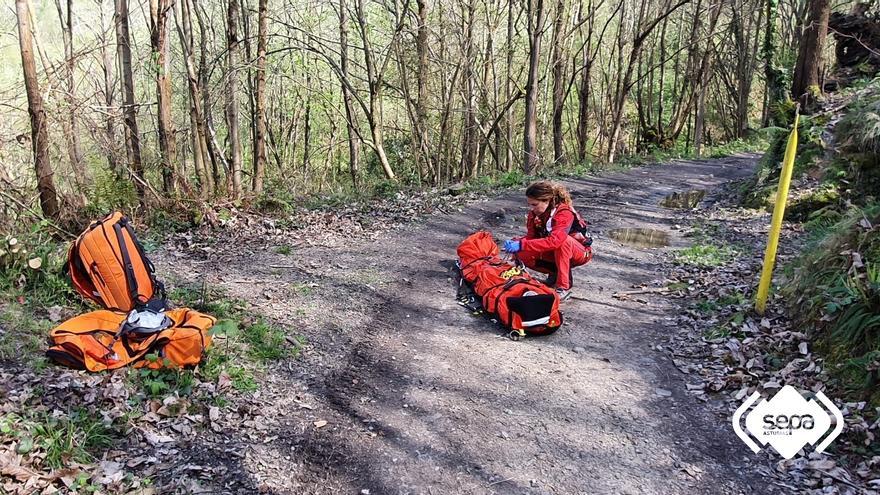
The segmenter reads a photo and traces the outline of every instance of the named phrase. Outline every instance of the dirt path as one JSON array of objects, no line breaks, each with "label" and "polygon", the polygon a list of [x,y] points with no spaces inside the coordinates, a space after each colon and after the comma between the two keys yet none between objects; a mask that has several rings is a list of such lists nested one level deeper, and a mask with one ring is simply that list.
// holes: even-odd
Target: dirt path
[{"label": "dirt path", "polygon": [[[158,254],[159,273],[180,273],[179,282],[205,280],[254,305],[257,311],[289,324],[291,332],[305,335],[310,343],[299,360],[281,363],[268,373],[259,396],[245,400],[220,420],[237,426],[221,433],[206,433],[184,449],[191,465],[203,466],[201,485],[214,492],[413,494],[490,493],[568,494],[579,493],[760,493],[773,491],[750,463],[751,452],[732,435],[726,408],[716,410],[688,395],[681,377],[663,347],[676,310],[660,297],[643,296],[649,303],[613,299],[612,293],[663,277],[660,265],[663,251],[686,244],[673,224],[679,213],[656,206],[666,194],[691,188],[709,189],[749,173],[756,157],[741,157],[699,162],[685,162],[568,182],[580,211],[594,224],[596,257],[590,265],[575,271],[575,294],[586,300],[570,300],[563,305],[567,324],[553,336],[512,343],[488,320],[473,317],[456,304],[448,267],[462,238],[478,228],[490,228],[499,239],[522,232],[526,209],[520,191],[468,206],[457,213],[430,216],[372,241],[354,241],[345,248],[297,248],[289,255],[276,254],[272,246],[222,249],[203,261],[184,252]],[[643,249],[621,245],[603,233],[618,227],[658,228],[670,231],[672,248]],[[187,475],[185,466],[174,466],[166,472]]]}]

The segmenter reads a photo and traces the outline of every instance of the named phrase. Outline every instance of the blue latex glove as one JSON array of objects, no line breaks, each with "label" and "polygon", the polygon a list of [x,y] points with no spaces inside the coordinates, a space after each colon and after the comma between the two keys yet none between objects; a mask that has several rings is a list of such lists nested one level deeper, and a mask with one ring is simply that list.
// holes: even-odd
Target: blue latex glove
[{"label": "blue latex glove", "polygon": [[504,250],[510,253],[515,253],[521,251],[521,242],[518,240],[511,239],[504,242]]}]

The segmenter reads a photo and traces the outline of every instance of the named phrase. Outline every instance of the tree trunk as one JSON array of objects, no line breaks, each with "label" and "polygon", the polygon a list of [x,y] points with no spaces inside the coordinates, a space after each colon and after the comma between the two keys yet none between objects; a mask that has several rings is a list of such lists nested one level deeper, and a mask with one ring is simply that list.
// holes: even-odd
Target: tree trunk
[{"label": "tree trunk", "polygon": [[67,0],[66,13],[62,7],[61,0],[55,0],[62,32],[62,39],[66,62],[64,67],[65,93],[65,98],[67,105],[67,110],[62,126],[67,144],[67,153],[74,175],[74,181],[77,185],[80,193],[85,200],[84,192],[90,181],[89,172],[84,165],[75,117],[78,113],[76,106],[74,75],[75,65],[73,46],[72,0]]},{"label": "tree trunk", "polygon": [[[509,0],[508,5],[507,28],[506,78],[505,79],[505,100],[509,102],[513,94],[512,91],[513,78],[512,74],[514,51],[514,38],[515,34],[514,27],[514,6],[517,0]],[[504,162],[506,171],[511,171],[514,163],[514,151],[512,143],[514,138],[512,113],[508,109],[508,114],[505,120],[505,130],[506,148]]]},{"label": "tree trunk", "polygon": [[551,66],[553,83],[552,90],[553,105],[552,128],[553,132],[554,164],[558,166],[565,163],[563,140],[563,115],[565,99],[565,56],[563,52],[563,46],[565,42],[564,24],[565,4],[564,0],[558,0],[556,7],[556,16],[554,27]]},{"label": "tree trunk", "polygon": [[163,181],[163,191],[167,194],[176,194],[178,190],[178,184],[182,178],[178,170],[176,142],[174,132],[173,119],[171,106],[172,102],[169,48],[167,23],[173,4],[173,0],[150,0],[151,21],[150,25],[152,57],[156,75],[158,114],[158,127],[160,158],[160,165]]},{"label": "tree trunk", "polygon": [[225,94],[225,110],[228,132],[228,139],[230,146],[230,161],[232,184],[232,194],[234,199],[239,199],[242,194],[242,150],[239,132],[238,74],[237,73],[240,47],[237,31],[239,21],[238,0],[228,0],[227,11],[227,28],[226,32],[227,42],[226,62],[227,68]]},{"label": "tree trunk", "polygon": [[27,0],[15,0],[24,79],[28,102],[28,109],[31,125],[31,140],[37,184],[42,212],[48,219],[58,219],[59,209],[53,177],[53,172],[49,159],[47,121],[39,86],[33,49],[33,38],[30,13]]},{"label": "tree trunk", "polygon": [[[349,154],[349,171],[353,185],[357,188],[358,180],[358,164],[360,151],[358,134],[356,128],[355,116],[351,94],[348,87],[344,81],[341,83],[342,89],[342,94],[346,117],[346,125]],[[346,4],[346,0],[340,0],[340,69],[344,80],[349,78],[348,38],[349,28],[349,22],[348,9]]]},{"label": "tree trunk", "polygon": [[362,42],[369,94],[368,123],[371,131],[372,145],[376,153],[386,178],[390,180],[397,180],[388,160],[384,146],[382,103],[382,93],[383,87],[382,70],[376,67],[376,62],[368,34],[369,28],[366,18],[364,0],[357,0],[356,7],[358,24]]},{"label": "tree trunk", "polygon": [[473,52],[475,5],[473,0],[469,0],[466,6],[466,12],[463,19],[465,23],[463,27],[464,35],[463,43],[464,87],[464,112],[462,125],[461,172],[471,178],[476,178],[478,173],[478,166],[476,154],[477,137],[476,139],[475,79],[474,68],[475,62]]},{"label": "tree trunk", "polygon": [[[110,42],[107,38],[103,4],[102,2],[100,19],[101,25],[100,40],[101,42],[102,66],[104,88],[104,104],[110,114],[114,104],[114,95],[115,89],[113,72],[114,68],[113,56],[110,49]],[[122,178],[122,172],[118,166],[117,159],[116,135],[113,117],[108,114],[105,119],[105,132],[107,159],[109,167],[118,178]]]},{"label": "tree trunk", "polygon": [[194,164],[199,183],[200,196],[213,195],[213,182],[207,166],[208,154],[207,133],[202,105],[202,97],[199,85],[199,77],[195,67],[191,0],[180,0],[180,14],[176,20],[184,57],[185,67],[190,97],[190,117],[192,133]]},{"label": "tree trunk", "polygon": [[428,13],[426,0],[417,0],[417,16],[419,23],[417,30],[416,44],[417,64],[417,76],[416,125],[417,141],[419,149],[418,155],[424,163],[425,169],[431,172],[435,185],[439,177],[439,171],[434,169],[433,161],[431,157],[427,110],[428,100],[427,83],[429,75],[428,56]]},{"label": "tree trunk", "polygon": [[256,90],[255,113],[256,121],[255,125],[254,162],[253,190],[255,194],[260,194],[263,188],[266,160],[266,81],[266,60],[268,25],[268,0],[258,0],[258,35],[257,58]]},{"label": "tree trunk", "polygon": [[198,85],[202,100],[204,134],[207,156],[211,163],[211,170],[209,176],[209,193],[213,194],[218,188],[221,181],[221,162],[225,170],[227,163],[222,156],[222,150],[215,146],[213,116],[207,66],[207,31],[205,19],[197,0],[191,0],[193,9],[199,26],[200,50],[198,71]]},{"label": "tree trunk", "polygon": [[578,113],[576,134],[577,142],[577,156],[580,163],[585,162],[587,157],[588,136],[589,101],[591,93],[591,81],[593,61],[592,43],[594,32],[595,11],[593,7],[592,0],[588,4],[588,18],[578,20],[587,23],[587,35],[582,48],[582,61],[580,71],[580,80],[578,86]]},{"label": "tree trunk", "polygon": [[791,94],[793,99],[800,102],[803,107],[809,107],[817,96],[821,94],[822,90],[819,84],[822,61],[822,53],[827,32],[831,6],[830,0],[809,0],[809,15],[807,25],[803,32],[793,79]]},{"label": "tree trunk", "polygon": [[136,190],[139,199],[142,205],[146,186],[140,148],[140,138],[137,123],[137,109],[134,98],[134,84],[132,70],[129,23],[128,0],[116,0],[115,6],[115,19],[118,55],[121,72],[123,91],[125,141],[126,139],[127,157],[134,177]]},{"label": "tree trunk", "polygon": [[763,111],[763,126],[774,125],[780,125],[774,110],[777,104],[784,99],[784,86],[782,70],[776,64],[777,55],[776,24],[778,5],[778,0],[766,0],[765,29],[762,51],[764,62],[766,88],[765,107]]},{"label": "tree trunk", "polygon": [[305,63],[307,72],[306,79],[306,96],[303,139],[302,173],[304,178],[309,176],[309,165],[311,149],[311,104],[312,100],[311,75],[308,65],[307,57]]},{"label": "tree trunk", "polygon": [[539,161],[537,146],[537,103],[539,59],[541,34],[543,30],[544,16],[544,7],[543,0],[528,0],[527,14],[528,18],[529,55],[528,76],[525,90],[526,94],[524,133],[524,154],[523,171],[527,174],[531,174],[538,165]]}]

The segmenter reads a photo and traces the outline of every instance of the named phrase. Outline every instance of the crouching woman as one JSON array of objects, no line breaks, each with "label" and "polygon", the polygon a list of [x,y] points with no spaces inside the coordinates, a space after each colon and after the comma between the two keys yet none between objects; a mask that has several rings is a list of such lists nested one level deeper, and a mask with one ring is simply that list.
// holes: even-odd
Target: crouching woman
[{"label": "crouching woman", "polygon": [[514,254],[526,266],[537,271],[548,274],[546,284],[555,288],[562,302],[571,295],[572,282],[572,268],[586,264],[592,259],[591,239],[587,231],[587,224],[573,208],[570,194],[564,187],[548,181],[540,181],[532,184],[526,189],[526,199],[529,207],[526,236],[505,241],[503,249]]}]

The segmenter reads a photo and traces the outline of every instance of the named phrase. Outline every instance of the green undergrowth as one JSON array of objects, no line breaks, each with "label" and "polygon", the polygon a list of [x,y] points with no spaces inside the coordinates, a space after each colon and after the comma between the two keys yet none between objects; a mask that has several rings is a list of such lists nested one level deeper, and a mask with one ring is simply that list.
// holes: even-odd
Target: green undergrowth
[{"label": "green undergrowth", "polygon": [[691,265],[706,268],[710,268],[720,266],[733,260],[738,253],[735,249],[729,246],[719,246],[715,244],[697,244],[692,246],[675,251],[674,256],[674,261],[680,264]]},{"label": "green undergrowth", "polygon": [[67,242],[59,241],[47,222],[39,222],[28,229],[22,228],[19,232],[0,237],[0,331],[0,359],[30,363],[42,365],[41,355],[48,331],[54,325],[47,319],[50,314],[64,311],[77,312],[86,308],[82,300],[72,287],[63,269],[66,259]]},{"label": "green undergrowth", "polygon": [[[763,132],[767,133],[769,144],[754,173],[750,180],[744,182],[741,190],[743,206],[753,208],[772,208],[775,201],[779,178],[782,170],[782,164],[790,133],[790,128],[767,128]],[[826,147],[822,135],[829,120],[828,116],[800,116],[798,131],[798,143],[792,177],[796,181],[821,166]]]},{"label": "green undergrowth", "polygon": [[792,313],[808,331],[818,350],[826,357],[837,387],[854,398],[869,401],[875,406],[880,405],[880,391],[877,386],[880,367],[880,205],[875,204],[864,208],[854,208],[847,212],[833,225],[813,225],[814,232],[796,265],[794,272],[783,288],[783,293],[791,305]]},{"label": "green undergrowth", "polygon": [[[207,381],[216,382],[222,378],[228,381],[234,389],[247,392],[258,389],[256,376],[269,364],[279,360],[297,357],[305,341],[301,336],[290,334],[283,328],[264,318],[249,313],[246,303],[225,297],[220,291],[203,286],[180,286],[169,292],[169,299],[176,303],[215,316],[218,320],[210,332],[214,340],[206,355],[206,360],[198,369],[199,376]],[[171,389],[176,382],[175,370],[159,370]],[[150,380],[154,379],[156,374],[151,372]]]}]

